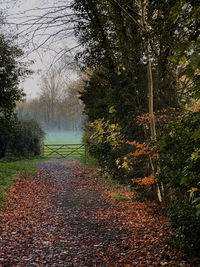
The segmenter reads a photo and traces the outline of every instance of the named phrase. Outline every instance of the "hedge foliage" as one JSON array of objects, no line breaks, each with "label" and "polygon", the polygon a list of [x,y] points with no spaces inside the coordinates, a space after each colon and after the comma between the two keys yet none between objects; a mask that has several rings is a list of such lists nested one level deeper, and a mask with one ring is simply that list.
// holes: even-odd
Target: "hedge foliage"
[{"label": "hedge foliage", "polygon": [[15,117],[15,119],[7,121],[3,120],[4,124],[0,129],[0,157],[3,157],[11,155],[14,156],[35,156],[40,154],[41,143],[44,137],[44,132],[36,121],[32,119],[30,120],[26,120],[18,121]]},{"label": "hedge foliage", "polygon": [[200,112],[191,112],[187,111],[173,119],[171,122],[166,125],[165,130],[158,138],[156,145],[159,156],[158,161],[159,171],[157,175],[157,179],[159,183],[162,183],[163,187],[162,191],[166,209],[172,225],[177,231],[177,233],[172,240],[174,245],[179,249],[183,250],[186,254],[199,256],[200,250],[200,170]]}]

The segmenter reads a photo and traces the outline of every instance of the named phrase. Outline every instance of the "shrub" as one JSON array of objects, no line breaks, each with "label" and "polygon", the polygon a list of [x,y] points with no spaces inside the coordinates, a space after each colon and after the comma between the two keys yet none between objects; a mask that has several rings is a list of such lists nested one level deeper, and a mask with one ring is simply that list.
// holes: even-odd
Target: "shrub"
[{"label": "shrub", "polygon": [[83,142],[85,143],[88,153],[98,161],[99,165],[103,170],[114,178],[119,180],[123,180],[125,174],[123,170],[119,170],[116,164],[116,160],[122,155],[122,148],[120,142],[121,138],[119,126],[115,124],[111,124],[110,121],[99,120],[95,120],[95,121],[89,124],[89,122],[85,128]]},{"label": "shrub", "polygon": [[4,157],[7,155],[11,154],[15,156],[33,156],[38,155],[40,154],[41,142],[44,137],[44,132],[36,121],[32,119],[30,120],[20,121],[15,118],[13,118],[13,120],[6,121],[5,119],[2,120],[4,124],[1,124],[0,133],[0,158]]},{"label": "shrub", "polygon": [[85,128],[83,142],[85,143],[87,150],[91,156],[98,160],[99,165],[105,173],[109,174],[113,178],[118,180],[123,183],[132,183],[132,178],[143,177],[146,175],[148,161],[146,152],[143,145],[135,141],[133,142],[125,141],[125,137],[122,135],[121,130],[118,124],[111,123],[111,121],[107,120],[100,119],[87,124]]},{"label": "shrub", "polygon": [[5,157],[7,151],[12,140],[13,135],[15,132],[18,122],[17,118],[13,115],[13,116],[8,118],[8,119],[4,116],[0,116],[0,158]]},{"label": "shrub", "polygon": [[22,156],[31,155],[35,156],[40,154],[41,144],[41,142],[44,137],[44,132],[36,121],[32,119],[28,120],[20,121],[16,128],[14,133],[12,137],[12,141],[10,142],[9,149],[12,154]]},{"label": "shrub", "polygon": [[157,151],[159,155],[158,163],[160,170],[157,177],[158,181],[163,184],[163,195],[168,215],[172,225],[178,232],[174,243],[177,248],[184,250],[185,253],[197,255],[200,249],[200,218],[199,213],[200,209],[199,205],[200,201],[200,157],[199,153],[200,149],[200,112],[192,113],[194,112],[185,112],[166,125],[165,130],[158,138],[157,143]]}]

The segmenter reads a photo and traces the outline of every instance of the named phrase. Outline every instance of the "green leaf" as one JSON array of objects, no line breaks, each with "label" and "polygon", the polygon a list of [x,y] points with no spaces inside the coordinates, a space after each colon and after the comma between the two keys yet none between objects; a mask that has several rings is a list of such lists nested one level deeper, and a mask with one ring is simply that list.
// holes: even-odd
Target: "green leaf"
[{"label": "green leaf", "polygon": [[194,132],[192,136],[192,139],[196,140],[196,141],[200,139],[200,124],[198,127]]},{"label": "green leaf", "polygon": [[111,106],[109,110],[110,115],[111,114],[116,112],[115,108],[113,107],[115,106]]},{"label": "green leaf", "polygon": [[189,64],[186,69],[186,76],[189,78],[193,78],[194,77],[195,71],[190,64]]},{"label": "green leaf", "polygon": [[200,158],[199,151],[200,153],[200,150],[196,149],[192,154],[191,156],[191,160],[195,160],[194,161]]},{"label": "green leaf", "polygon": [[200,204],[196,205],[196,207],[199,211],[200,209]]},{"label": "green leaf", "polygon": [[183,54],[180,58],[179,63],[180,65],[184,66],[187,60],[186,56],[184,55]]},{"label": "green leaf", "polygon": [[168,59],[172,62],[176,62],[177,61],[177,57],[175,56],[169,56]]},{"label": "green leaf", "polygon": [[180,17],[180,15],[178,14],[174,21],[174,24],[177,22]]},{"label": "green leaf", "polygon": [[187,185],[191,182],[189,182],[189,177],[183,177],[181,180],[180,185],[184,185],[182,184]]},{"label": "green leaf", "polygon": [[[200,201],[200,197],[197,198],[193,201],[191,202],[194,204]],[[199,203],[198,205],[200,205]]]},{"label": "green leaf", "polygon": [[190,65],[191,63],[192,67],[196,68],[200,68],[200,55],[196,52],[197,53],[193,53],[190,58],[190,63],[191,61]]}]

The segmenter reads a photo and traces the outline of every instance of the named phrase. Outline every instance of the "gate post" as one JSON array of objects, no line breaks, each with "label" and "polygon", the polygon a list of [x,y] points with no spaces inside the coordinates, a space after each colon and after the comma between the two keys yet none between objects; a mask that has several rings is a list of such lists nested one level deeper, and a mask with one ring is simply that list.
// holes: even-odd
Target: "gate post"
[{"label": "gate post", "polygon": [[44,141],[42,141],[41,148],[41,155],[44,156]]}]

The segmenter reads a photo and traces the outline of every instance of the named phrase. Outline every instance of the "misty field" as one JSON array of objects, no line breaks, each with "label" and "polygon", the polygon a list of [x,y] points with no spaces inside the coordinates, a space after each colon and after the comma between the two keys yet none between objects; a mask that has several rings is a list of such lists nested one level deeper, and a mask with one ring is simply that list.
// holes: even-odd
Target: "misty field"
[{"label": "misty field", "polygon": [[66,132],[50,132],[46,134],[45,140],[45,144],[80,144],[82,143],[81,138],[82,140],[82,133],[80,132],[64,131]]}]

